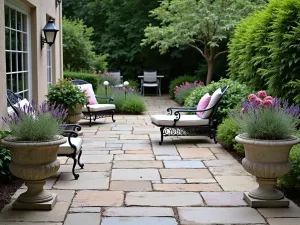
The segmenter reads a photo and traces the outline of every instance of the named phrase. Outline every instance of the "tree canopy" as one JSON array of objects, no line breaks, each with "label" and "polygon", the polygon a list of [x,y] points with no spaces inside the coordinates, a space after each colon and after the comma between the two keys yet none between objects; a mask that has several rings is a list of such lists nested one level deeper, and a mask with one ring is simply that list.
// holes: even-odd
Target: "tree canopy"
[{"label": "tree canopy", "polygon": [[154,18],[161,23],[157,25],[150,24],[145,30],[145,38],[142,42],[142,45],[151,45],[152,48],[159,48],[160,52],[163,53],[167,52],[171,47],[179,47],[184,45],[188,45],[196,49],[207,62],[208,68],[206,83],[210,83],[212,79],[214,61],[221,55],[227,52],[227,50],[220,50],[220,43],[228,38],[234,27],[245,17],[264,4],[265,0],[163,0],[158,8],[155,9],[150,12],[150,16]]}]

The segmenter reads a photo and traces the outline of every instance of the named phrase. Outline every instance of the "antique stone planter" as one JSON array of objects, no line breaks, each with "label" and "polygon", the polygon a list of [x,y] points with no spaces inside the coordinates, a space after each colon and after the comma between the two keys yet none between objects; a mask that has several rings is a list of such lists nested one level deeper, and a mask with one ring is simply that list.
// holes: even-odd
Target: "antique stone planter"
[{"label": "antique stone planter", "polygon": [[69,109],[68,111],[68,115],[66,119],[69,122],[67,123],[75,124],[81,119],[82,119],[84,115],[83,115],[82,111],[83,105],[77,104],[75,108],[73,109]]},{"label": "antique stone planter", "polygon": [[245,157],[242,161],[242,164],[246,171],[255,176],[259,187],[244,194],[244,199],[253,207],[288,207],[289,203],[284,197],[283,193],[275,189],[274,188],[278,177],[285,175],[291,169],[291,165],[289,161],[289,152],[294,145],[300,142],[298,138],[292,136],[288,139],[282,140],[264,140],[248,138],[246,134],[235,136],[236,141],[244,145],[245,153]]},{"label": "antique stone planter", "polygon": [[67,141],[61,136],[57,136],[55,140],[51,141],[37,142],[19,142],[8,136],[2,140],[2,144],[6,145],[10,150],[12,157],[12,161],[9,167],[12,174],[24,180],[25,184],[28,188],[26,192],[21,194],[13,204],[13,209],[38,209],[51,210],[54,206],[56,202],[56,196],[45,190],[43,188],[46,182],[46,179],[55,174],[58,170],[60,166],[60,162],[57,159],[57,151],[59,146]]}]

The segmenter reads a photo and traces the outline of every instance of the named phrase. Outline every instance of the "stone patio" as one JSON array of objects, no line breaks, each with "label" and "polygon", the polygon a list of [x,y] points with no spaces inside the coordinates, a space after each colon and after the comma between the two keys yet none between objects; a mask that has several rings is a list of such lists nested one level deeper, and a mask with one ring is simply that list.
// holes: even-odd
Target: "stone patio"
[{"label": "stone patio", "polygon": [[[78,180],[74,180],[71,171],[72,160],[60,157],[61,167],[57,174],[48,180],[46,187],[58,195],[58,202],[52,211],[12,211],[10,203],[3,209],[0,215],[0,225],[148,225],[211,225],[225,224],[293,225],[300,225],[300,209],[293,202],[288,209],[251,209],[242,198],[242,193],[256,187],[255,179],[226,151],[218,144],[214,144],[210,139],[203,137],[196,137],[166,138],[162,146],[158,145],[159,137],[159,128],[152,125],[148,114],[165,114],[167,106],[177,105],[166,96],[160,97],[144,97],[148,110],[145,115],[117,115],[115,124],[109,119],[98,120],[99,123],[89,127],[85,121],[81,123],[84,136],[82,163],[86,163],[84,169],[76,169],[80,176]],[[13,197],[14,199],[27,188],[22,186]]]}]

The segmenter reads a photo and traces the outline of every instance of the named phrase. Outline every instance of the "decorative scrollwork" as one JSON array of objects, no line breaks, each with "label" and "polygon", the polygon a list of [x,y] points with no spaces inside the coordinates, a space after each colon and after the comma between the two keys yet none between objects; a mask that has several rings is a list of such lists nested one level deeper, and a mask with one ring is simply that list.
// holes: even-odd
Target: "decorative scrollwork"
[{"label": "decorative scrollwork", "polygon": [[167,115],[172,115],[173,111],[172,113],[172,108],[168,108],[167,111],[168,112]]},{"label": "decorative scrollwork", "polygon": [[210,133],[202,129],[198,127],[165,127],[163,130],[163,136],[197,136],[204,133]]}]

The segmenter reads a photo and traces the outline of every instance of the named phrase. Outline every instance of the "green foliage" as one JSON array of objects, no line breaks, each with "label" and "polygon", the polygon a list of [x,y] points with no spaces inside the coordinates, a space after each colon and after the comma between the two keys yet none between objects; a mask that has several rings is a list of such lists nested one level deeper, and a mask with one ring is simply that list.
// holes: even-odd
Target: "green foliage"
[{"label": "green foliage", "polygon": [[223,119],[227,116],[230,109],[234,109],[238,104],[241,104],[242,100],[247,98],[248,94],[252,92],[251,91],[246,85],[241,84],[238,82],[228,79],[221,79],[221,80],[217,82],[213,82],[210,84],[206,86],[200,88],[196,88],[185,101],[185,106],[191,107],[195,107],[198,103],[202,96],[203,96],[207,93],[211,94],[212,95],[214,91],[227,85],[229,85],[229,87],[227,91],[220,102],[217,110],[214,117],[218,122],[222,122]]},{"label": "green foliage", "polygon": [[170,85],[169,86],[169,93],[172,99],[175,99],[175,88],[176,86],[180,86],[183,82],[193,82],[198,79],[194,76],[184,75],[185,76],[181,76],[171,81]]},{"label": "green foliage", "polygon": [[98,74],[92,74],[88,73],[76,72],[64,71],[64,78],[69,79],[67,78],[71,78],[73,80],[78,79],[83,80],[91,84],[92,84],[94,92],[96,93],[98,89],[99,79],[100,78]]},{"label": "green foliage", "polygon": [[196,87],[191,88],[187,88],[183,87],[185,88],[180,88],[178,92],[176,92],[175,97],[175,101],[180,104],[182,104],[180,105],[184,104],[184,102],[191,93],[192,92],[193,92]]},{"label": "green foliage", "polygon": [[[5,147],[6,146],[0,145],[0,183],[6,183],[10,181],[11,181],[11,174],[9,169],[9,165],[11,162],[11,156],[10,151]],[[8,131],[1,131],[0,129],[0,141],[5,137],[11,133]]]},{"label": "green foliage", "polygon": [[[295,144],[290,153],[290,160],[292,164],[292,168],[291,171],[282,177],[281,176],[278,180],[279,185],[282,186],[290,188],[298,188],[296,189],[300,190],[300,144],[297,144],[296,146]],[[297,135],[300,139],[300,133],[299,130]]]},{"label": "green foliage", "polygon": [[93,28],[89,28],[84,24],[82,20],[77,19],[75,20],[71,20],[64,17],[63,20],[63,51],[64,61],[63,59],[64,68],[70,70],[70,71],[91,70],[93,67],[95,59],[95,54],[93,51],[94,46],[91,40],[90,40],[93,34]]},{"label": "green foliage", "polygon": [[132,79],[126,81],[130,82],[129,83],[128,89],[129,88],[135,89],[133,90],[136,92],[137,92],[139,88],[140,83],[138,81],[134,80],[130,80]]},{"label": "green foliage", "polygon": [[231,116],[230,116],[223,120],[223,122],[218,126],[217,133],[217,140],[221,141],[220,142],[225,144],[229,146],[238,152],[242,154],[244,154],[244,150],[243,145],[235,141],[235,136],[239,135],[238,134],[239,128],[234,120]]},{"label": "green foliage", "polygon": [[290,82],[288,84],[291,88],[289,89],[289,93],[292,95],[294,95],[294,98],[293,99],[296,104],[300,104],[300,79],[298,79],[298,80]]},{"label": "green foliage", "polygon": [[161,53],[167,52],[170,48],[188,45],[194,48],[207,60],[208,70],[206,81],[208,85],[212,79],[213,64],[216,58],[220,55],[227,52],[216,49],[220,46],[220,43],[228,38],[230,33],[239,21],[266,2],[262,0],[219,0],[215,1],[205,0],[163,0],[158,8],[150,11],[150,15],[160,22],[157,26],[150,24],[145,30],[145,39],[142,40],[142,45],[151,45],[152,48],[158,48]]},{"label": "green foliage", "polygon": [[103,71],[107,70],[108,62],[107,63],[108,54],[103,54],[105,55],[96,55],[94,61],[93,69],[97,71]]},{"label": "green foliage", "polygon": [[72,82],[66,79],[62,79],[64,80],[59,80],[56,85],[51,85],[47,97],[49,101],[53,104],[55,103],[61,105],[62,105],[67,109],[71,110],[75,108],[77,104],[84,105],[88,100],[88,99],[86,95],[80,88],[75,85],[72,84]]},{"label": "green foliage", "polygon": [[234,33],[233,37],[229,46],[229,70],[231,79],[237,79],[241,82],[245,82],[250,87],[254,89],[267,89],[272,95],[286,99],[292,100],[295,96],[295,94],[288,83],[299,78],[300,69],[299,65],[300,55],[300,44],[299,40],[300,30],[300,2],[297,0],[270,0],[263,10],[257,12],[243,21],[237,28]]}]

